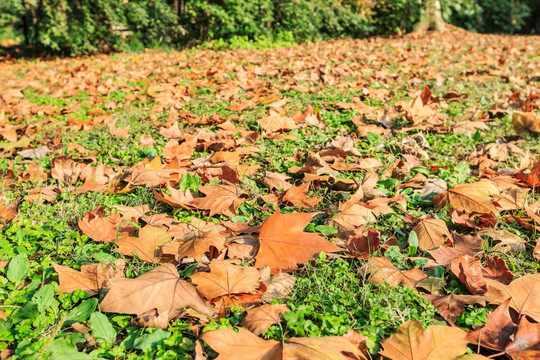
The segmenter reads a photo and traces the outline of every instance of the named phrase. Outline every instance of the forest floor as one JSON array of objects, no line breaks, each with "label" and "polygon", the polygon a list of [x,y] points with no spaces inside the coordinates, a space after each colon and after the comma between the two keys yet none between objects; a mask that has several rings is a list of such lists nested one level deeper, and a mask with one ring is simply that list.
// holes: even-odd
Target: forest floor
[{"label": "forest floor", "polygon": [[2,359],[195,359],[316,359],[433,359],[538,358],[540,321],[540,116],[540,37],[480,35],[454,29],[450,32],[406,36],[394,39],[334,40],[266,50],[223,50],[151,51],[51,60],[0,60],[0,354]]}]

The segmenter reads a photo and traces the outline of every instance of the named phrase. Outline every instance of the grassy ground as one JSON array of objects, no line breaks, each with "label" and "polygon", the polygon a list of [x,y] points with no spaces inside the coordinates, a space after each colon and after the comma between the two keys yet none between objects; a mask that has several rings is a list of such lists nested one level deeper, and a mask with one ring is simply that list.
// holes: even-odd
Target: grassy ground
[{"label": "grassy ground", "polygon": [[[509,122],[512,109],[538,108],[538,65],[540,58],[540,38],[477,35],[456,31],[449,34],[433,34],[395,39],[340,40],[267,50],[220,51],[201,49],[178,52],[148,52],[71,59],[6,61],[0,67],[0,123],[2,131],[15,130],[15,140],[3,131],[1,145],[7,144],[0,157],[0,199],[7,205],[19,199],[18,216],[5,224],[0,234],[1,290],[0,351],[18,358],[188,359],[193,356],[197,331],[240,326],[245,313],[241,306],[229,309],[224,317],[198,328],[194,319],[174,319],[167,330],[134,326],[131,315],[106,314],[116,334],[113,341],[92,344],[84,334],[71,329],[75,321],[94,328],[88,320],[98,301],[81,291],[61,294],[53,263],[79,269],[81,265],[126,258],[126,276],[133,278],[157,266],[142,260],[120,254],[114,243],[97,243],[79,230],[77,221],[99,205],[110,213],[115,205],[147,205],[153,214],[165,213],[185,222],[192,216],[208,220],[207,211],[176,209],[156,199],[150,187],[138,186],[130,192],[75,192],[82,183],[64,184],[49,176],[52,158],[60,155],[107,166],[117,175],[149,156],[161,155],[168,140],[159,131],[177,122],[182,133],[195,133],[204,127],[215,133],[218,125],[188,124],[186,114],[199,118],[215,116],[236,121],[236,125],[261,134],[263,130],[256,121],[267,114],[270,103],[287,98],[287,103],[280,108],[288,115],[311,106],[329,126],[325,128],[311,127],[289,131],[296,139],[268,139],[260,137],[253,143],[260,151],[242,159],[242,163],[261,166],[255,174],[239,184],[250,196],[237,210],[232,220],[258,225],[278,208],[262,199],[270,192],[261,182],[266,171],[288,174],[290,167],[304,165],[308,153],[324,149],[328,142],[340,135],[354,134],[362,115],[357,108],[344,109],[340,102],[352,103],[356,97],[377,108],[390,107],[403,100],[409,100],[428,86],[436,97],[455,92],[459,97],[438,106],[445,123],[433,129],[398,131],[411,126],[403,115],[395,115],[396,127],[383,135],[369,134],[354,141],[361,156],[380,160],[378,188],[387,196],[407,194],[408,214],[418,217],[428,214],[444,220],[450,229],[466,234],[474,231],[452,223],[449,208],[435,209],[432,201],[415,196],[410,188],[398,188],[418,173],[446,181],[449,185],[477,181],[485,172],[476,161],[485,145],[508,140],[524,152],[490,164],[493,170],[518,167],[526,153],[534,160],[539,156],[540,138],[530,132],[517,137]],[[401,323],[414,318],[425,324],[446,324],[433,306],[412,288],[369,283],[357,274],[366,261],[347,256],[323,255],[298,270],[295,288],[285,301],[291,309],[280,324],[274,325],[262,336],[267,339],[341,335],[351,328],[369,337],[368,349],[376,355],[380,341],[396,331]],[[394,239],[401,245],[378,251],[375,255],[388,257],[396,267],[406,270],[415,265],[408,257],[428,255],[407,245],[414,224],[406,221],[404,211],[395,211],[370,224],[380,232],[382,243]],[[504,221],[504,211],[493,226],[527,239],[526,252],[495,253],[488,242],[483,254],[501,256],[516,276],[538,272],[540,265],[531,252],[538,235],[534,229]],[[323,198],[311,211],[321,211],[312,230],[339,244],[334,228],[327,224],[352,191],[341,191],[324,184],[309,191],[311,196]],[[399,144],[414,134],[423,134],[429,145],[426,157],[401,178],[388,177],[384,172],[406,153]],[[467,330],[484,323],[492,306],[468,305],[456,324]],[[445,293],[469,293],[452,272],[440,266],[426,273],[444,280]],[[37,148],[45,144],[51,151],[37,160],[19,155],[16,141],[25,138],[30,141],[20,148]],[[49,186],[59,190],[51,200],[31,203],[23,199],[29,191]],[[456,134],[452,129],[457,122],[482,118],[488,127]],[[24,174],[35,163],[47,174],[40,180],[25,180]],[[127,139],[111,134],[107,125],[116,120],[116,128],[129,127]],[[362,180],[365,172],[340,171],[338,178]],[[231,105],[257,98],[253,106],[242,110],[231,110]],[[201,147],[191,155],[191,161],[214,153]],[[181,277],[193,273],[192,264],[179,264]],[[140,136],[152,136],[153,147],[141,147]],[[281,205],[282,213],[302,212],[298,207]],[[192,177],[192,190],[207,182],[199,177]],[[231,219],[224,215],[213,215],[213,222]],[[539,200],[538,192],[528,194],[531,203]],[[23,264],[16,268],[7,262],[14,258]],[[298,184],[303,181],[298,175],[293,181]]]}]

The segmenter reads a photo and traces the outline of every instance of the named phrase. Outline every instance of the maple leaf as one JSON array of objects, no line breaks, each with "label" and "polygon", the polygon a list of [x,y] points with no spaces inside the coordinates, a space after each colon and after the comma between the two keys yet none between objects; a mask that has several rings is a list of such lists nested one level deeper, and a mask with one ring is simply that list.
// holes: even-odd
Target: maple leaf
[{"label": "maple leaf", "polygon": [[291,338],[283,343],[272,340],[263,340],[249,331],[242,328],[237,328],[237,331],[230,329],[209,331],[200,336],[207,344],[219,354],[216,360],[265,360],[298,359],[323,360],[336,360],[367,359],[360,349],[349,341],[344,337],[334,336],[330,337],[298,338]]},{"label": "maple leaf", "polygon": [[499,191],[496,186],[488,180],[482,180],[476,183],[464,184],[457,185],[443,193],[438,194],[434,198],[434,204],[437,209],[444,207],[448,202],[454,209],[471,212],[486,213],[492,213],[497,215],[499,212],[492,201],[492,196],[499,195]]},{"label": "maple leaf", "polygon": [[384,257],[370,257],[367,264],[362,267],[359,272],[360,275],[369,274],[368,279],[370,283],[386,283],[394,287],[400,285],[409,287],[415,290],[415,286],[422,280],[428,277],[423,271],[418,268],[415,268],[411,270],[404,271],[396,269],[393,265],[390,260]]},{"label": "maple leaf", "polygon": [[178,126],[178,122],[173,123],[169,128],[161,127],[159,131],[161,136],[168,138],[177,138],[175,139],[181,138],[182,134]]},{"label": "maple leaf", "polygon": [[418,247],[424,251],[439,247],[445,244],[452,244],[452,237],[445,222],[440,219],[431,218],[422,219],[413,229],[418,238]]},{"label": "maple leaf", "polygon": [[530,360],[538,359],[538,355],[540,354],[540,323],[531,323],[525,316],[521,318],[517,328],[513,336],[513,341],[506,346],[504,350],[506,354],[510,355],[513,359]]},{"label": "maple leaf", "polygon": [[527,315],[536,321],[540,321],[540,274],[529,274],[514,280],[508,285],[503,284],[496,280],[486,278],[487,291],[484,295],[489,302],[495,304],[500,304],[509,298],[511,298],[509,306],[522,314]]},{"label": "maple leaf", "polygon": [[355,235],[350,237],[347,242],[347,247],[351,252],[353,256],[359,259],[364,260],[368,258],[379,248],[380,244],[380,235],[378,231],[374,228],[370,228],[366,230],[364,226],[363,231],[356,231]]},{"label": "maple leaf", "polygon": [[153,263],[158,262],[160,257],[160,249],[166,244],[171,242],[172,240],[169,234],[161,228],[148,225],[140,229],[138,237],[123,237],[117,240],[118,250],[121,253],[128,256],[136,256],[141,259]]},{"label": "maple leaf", "polygon": [[293,185],[287,181],[292,179],[290,177],[283,174],[271,172],[266,172],[264,179],[263,177],[263,182],[265,186],[267,186],[270,190],[277,189],[277,190],[282,189],[289,190]]},{"label": "maple leaf", "polygon": [[0,203],[0,224],[2,225],[2,229],[5,229],[7,224],[11,222],[16,219],[18,214],[18,210],[19,200],[17,199],[10,204],[5,206],[4,202]]},{"label": "maple leaf", "polygon": [[511,124],[518,134],[521,134],[528,131],[533,132],[540,132],[540,116],[534,113],[530,112],[523,112],[515,111],[512,115],[512,119]]},{"label": "maple leaf", "polygon": [[268,116],[262,118],[256,121],[261,127],[264,130],[265,134],[271,134],[280,131],[286,131],[291,130],[296,128],[297,126],[295,122],[291,117],[285,116],[280,115],[277,111],[270,110]]},{"label": "maple leaf", "polygon": [[78,180],[81,173],[85,165],[78,163],[74,161],[70,158],[66,156],[58,156],[51,160],[51,176],[55,179],[62,183],[71,184],[75,184]]},{"label": "maple leaf", "polygon": [[163,254],[175,255],[176,259],[180,260],[184,258],[192,258],[198,261],[202,260],[206,253],[210,251],[211,247],[215,248],[220,253],[225,247],[226,238],[216,230],[212,229],[212,230],[196,234],[190,239],[181,242],[177,241],[171,242],[164,246],[162,249]]},{"label": "maple leaf", "polygon": [[410,320],[401,324],[397,332],[381,342],[383,349],[378,353],[386,358],[393,360],[454,360],[459,356],[466,353],[468,341],[466,332],[458,328],[438,325],[432,325],[424,329],[419,321],[415,320]]},{"label": "maple leaf", "polygon": [[487,315],[488,322],[478,329],[467,334],[468,341],[475,344],[479,344],[490,349],[502,351],[506,347],[509,342],[510,337],[515,331],[516,327],[511,317],[509,306],[511,299],[509,298],[503,302],[492,312]]},{"label": "maple leaf", "polygon": [[62,293],[70,293],[78,289],[82,290],[92,296],[97,294],[103,289],[109,288],[113,279],[124,278],[123,274],[125,263],[123,259],[117,259],[114,263],[106,262],[96,264],[82,265],[80,271],[64,266],[53,263],[53,266],[59,277],[59,288]]},{"label": "maple leaf", "polygon": [[133,279],[119,279],[113,280],[111,288],[103,300],[100,304],[100,309],[105,312],[111,312],[123,314],[132,314],[136,315],[145,313],[154,309],[160,314],[168,314],[168,320],[176,318],[181,315],[182,311],[186,308],[191,307],[204,314],[209,316],[213,316],[213,312],[199,295],[195,286],[179,278],[178,271],[174,265],[170,264],[163,264],[148,272]]},{"label": "maple leaf", "polygon": [[193,208],[190,204],[194,199],[193,195],[188,188],[184,191],[175,189],[168,183],[167,183],[166,187],[171,195],[166,194],[161,191],[157,192],[155,188],[153,190],[154,195],[157,199],[170,205],[176,208],[181,207],[189,210]]},{"label": "maple leaf", "polygon": [[491,257],[488,259],[485,269],[480,262],[480,258],[466,255],[455,258],[451,263],[450,268],[453,272],[467,288],[472,294],[484,294],[487,290],[485,279],[493,279],[505,284],[512,282],[513,274],[511,273],[503,259],[498,257]]},{"label": "maple leaf", "polygon": [[242,325],[252,332],[256,335],[260,335],[266,332],[271,325],[278,323],[283,319],[283,313],[290,311],[288,306],[284,304],[266,304],[249,310],[246,313],[246,315],[242,321]]},{"label": "maple leaf", "polygon": [[511,233],[505,230],[486,229],[479,231],[478,235],[483,236],[487,236],[491,237],[494,241],[501,241],[492,248],[493,251],[499,251],[505,253],[516,251],[521,252],[525,251],[527,241],[523,239],[517,235]]},{"label": "maple leaf", "polygon": [[317,213],[302,213],[282,214],[278,210],[269,217],[265,219],[261,228],[259,236],[260,243],[258,252],[256,258],[255,267],[260,268],[265,266],[269,266],[273,274],[281,270],[294,270],[298,268],[296,264],[306,262],[322,251],[327,252],[331,252],[344,251],[341,248],[327,241],[318,234],[304,232],[303,230]]},{"label": "maple leaf", "polygon": [[[261,276],[261,281],[265,284],[266,288],[265,292],[262,296],[262,301],[270,302],[274,299],[285,299],[288,295],[292,293],[294,286],[296,282],[296,277],[292,275],[282,272],[280,272],[266,279]],[[268,266],[265,268],[269,270]]]},{"label": "maple leaf", "polygon": [[464,304],[480,304],[485,307],[485,299],[483,296],[467,295],[457,295],[453,294],[441,296],[437,295],[425,294],[421,296],[432,303],[432,305],[438,309],[441,315],[449,324],[454,325],[457,319],[465,310]]},{"label": "maple leaf", "polygon": [[193,283],[197,285],[197,289],[206,299],[210,300],[225,295],[229,296],[233,294],[250,293],[258,289],[260,277],[259,272],[254,268],[235,265],[227,261],[214,259],[210,264],[210,273],[202,272],[196,273],[190,276]]},{"label": "maple leaf", "polygon": [[297,206],[303,208],[312,208],[323,199],[319,198],[307,198],[310,185],[310,183],[308,182],[301,185],[292,187],[286,191],[283,197],[283,201],[289,203],[294,206]]},{"label": "maple leaf", "polygon": [[225,184],[201,186],[197,189],[205,194],[206,197],[196,198],[189,204],[195,208],[206,210],[210,212],[209,216],[212,216],[216,214],[222,214],[231,217],[235,216],[236,208],[246,200],[240,198],[246,193],[235,185],[230,183],[223,183]]},{"label": "maple leaf", "polygon": [[360,226],[376,222],[376,217],[372,210],[358,204],[353,204],[349,206],[342,204],[340,207],[340,212],[332,220],[329,224],[339,229],[339,236],[346,238],[353,233],[354,229]]},{"label": "maple leaf", "polygon": [[530,172],[531,173],[526,174],[522,172],[516,174],[516,177],[521,180],[525,182],[529,187],[539,187],[540,185],[540,157],[537,162],[532,168]]},{"label": "maple leaf", "polygon": [[482,250],[482,239],[476,235],[466,235],[453,233],[453,238],[454,246],[443,247],[433,250],[428,251],[431,256],[435,259],[437,263],[443,266],[449,265],[452,261],[454,259],[460,256],[469,255],[473,255]]},{"label": "maple leaf", "polygon": [[99,206],[97,208],[91,211],[84,217],[78,221],[78,225],[82,232],[94,241],[103,242],[112,242],[118,237],[130,235],[134,230],[133,228],[129,228],[124,225],[118,213],[114,212],[107,216],[105,216],[103,207]]}]

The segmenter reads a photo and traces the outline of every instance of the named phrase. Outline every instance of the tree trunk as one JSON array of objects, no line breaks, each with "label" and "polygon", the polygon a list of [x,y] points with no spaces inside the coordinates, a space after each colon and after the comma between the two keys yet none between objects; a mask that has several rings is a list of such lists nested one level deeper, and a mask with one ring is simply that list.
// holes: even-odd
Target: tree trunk
[{"label": "tree trunk", "polygon": [[424,32],[432,28],[441,32],[444,32],[445,28],[445,24],[442,15],[441,6],[439,0],[425,0],[425,13],[424,17],[417,25],[414,32]]}]

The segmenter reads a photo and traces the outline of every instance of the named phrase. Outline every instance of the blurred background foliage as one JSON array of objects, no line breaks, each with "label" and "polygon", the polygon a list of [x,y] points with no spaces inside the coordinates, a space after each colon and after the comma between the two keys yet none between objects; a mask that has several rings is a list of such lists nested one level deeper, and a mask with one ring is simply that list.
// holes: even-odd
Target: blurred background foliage
[{"label": "blurred background foliage", "polygon": [[[199,44],[214,40],[212,47],[222,47],[254,41],[263,46],[267,42],[290,43],[345,37],[354,38],[376,35],[401,34],[413,30],[425,12],[423,0],[0,0],[0,45],[3,49],[41,55],[46,54],[66,56],[91,53],[141,49],[149,47],[181,47]],[[517,33],[538,34],[540,30],[540,0],[440,0],[443,18],[446,22],[471,31],[493,33]]]}]

